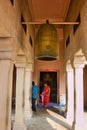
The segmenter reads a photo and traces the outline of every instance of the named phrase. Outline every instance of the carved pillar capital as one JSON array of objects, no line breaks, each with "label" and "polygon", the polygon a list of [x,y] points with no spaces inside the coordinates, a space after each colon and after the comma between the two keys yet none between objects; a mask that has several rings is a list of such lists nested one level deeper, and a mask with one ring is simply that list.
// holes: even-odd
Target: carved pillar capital
[{"label": "carved pillar capital", "polygon": [[31,63],[27,63],[26,68],[25,72],[26,71],[33,72],[33,64]]},{"label": "carved pillar capital", "polygon": [[66,65],[66,71],[68,72],[69,71],[73,71],[72,65],[69,63]]},{"label": "carved pillar capital", "polygon": [[75,55],[74,62],[73,63],[75,68],[83,68],[85,64],[86,59],[85,58],[83,55],[79,56],[81,55],[77,55],[76,57]]}]

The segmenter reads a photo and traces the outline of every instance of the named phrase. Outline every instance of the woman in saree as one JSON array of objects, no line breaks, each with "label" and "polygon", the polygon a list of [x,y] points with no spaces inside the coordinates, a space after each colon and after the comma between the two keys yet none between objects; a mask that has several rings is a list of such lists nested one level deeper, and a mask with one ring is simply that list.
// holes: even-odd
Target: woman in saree
[{"label": "woman in saree", "polygon": [[46,83],[44,83],[44,88],[43,92],[44,96],[43,102],[43,106],[47,107],[50,101],[50,86]]}]

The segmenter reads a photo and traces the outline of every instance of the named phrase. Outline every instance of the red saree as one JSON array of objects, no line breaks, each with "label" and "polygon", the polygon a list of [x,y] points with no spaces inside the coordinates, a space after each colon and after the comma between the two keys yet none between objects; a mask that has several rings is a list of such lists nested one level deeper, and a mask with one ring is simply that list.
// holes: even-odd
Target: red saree
[{"label": "red saree", "polygon": [[50,87],[47,85],[45,85],[44,88],[44,95],[43,106],[47,106],[50,100]]}]

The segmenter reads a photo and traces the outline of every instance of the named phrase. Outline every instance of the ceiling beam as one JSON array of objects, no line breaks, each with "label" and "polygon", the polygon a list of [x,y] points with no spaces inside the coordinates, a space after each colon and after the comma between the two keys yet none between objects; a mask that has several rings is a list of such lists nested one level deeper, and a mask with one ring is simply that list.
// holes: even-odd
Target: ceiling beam
[{"label": "ceiling beam", "polygon": [[[57,22],[49,22],[50,24],[61,25],[70,25],[79,24],[79,22],[59,22],[55,21]],[[39,24],[45,24],[47,22],[38,21],[36,22],[22,22],[22,24],[28,24],[32,25]]]}]

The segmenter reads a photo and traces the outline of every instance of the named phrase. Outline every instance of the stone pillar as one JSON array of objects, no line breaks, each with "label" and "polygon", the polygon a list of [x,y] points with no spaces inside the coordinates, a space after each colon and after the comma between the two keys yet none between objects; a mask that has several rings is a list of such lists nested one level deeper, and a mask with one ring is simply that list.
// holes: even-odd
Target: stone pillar
[{"label": "stone pillar", "polygon": [[75,104],[73,105],[75,105],[74,110],[74,130],[83,130],[84,120],[84,112],[83,114],[84,111],[83,106],[84,108],[83,99],[83,69],[85,60],[83,56],[77,56],[76,58],[75,56],[74,65],[75,69],[74,70],[74,81],[75,79],[74,84],[74,88],[75,86],[74,90],[75,94],[74,95],[74,100]]},{"label": "stone pillar", "polygon": [[74,118],[74,76],[72,67],[70,63],[68,64],[67,65],[67,69],[66,67],[67,75],[67,101],[68,99],[67,104],[67,118],[68,122],[72,125]]},{"label": "stone pillar", "polygon": [[26,66],[24,62],[25,61],[19,61],[21,62],[16,62],[17,72],[17,76],[16,81],[17,79],[16,84],[16,107],[15,122],[13,128],[13,130],[26,130],[26,128],[24,120],[24,86],[25,72],[25,66]]},{"label": "stone pillar", "polygon": [[12,93],[12,86],[13,72],[13,68],[12,55],[13,47],[12,49],[13,45],[13,39],[11,38],[3,37],[5,38],[0,38],[0,129],[3,130],[11,130],[11,109]]},{"label": "stone pillar", "polygon": [[0,59],[0,105],[1,103],[0,108],[0,120],[1,118],[0,123],[0,129],[5,130],[10,130],[11,128],[11,99],[12,95],[11,97],[12,93],[12,85],[13,69],[13,62],[9,59]]},{"label": "stone pillar", "polygon": [[14,66],[13,61],[10,61],[9,72],[9,76],[8,89],[8,93],[7,106],[7,122],[8,126],[7,124],[7,130],[10,130],[11,128],[11,121],[12,107],[12,91],[13,77],[13,68]]},{"label": "stone pillar", "polygon": [[25,74],[25,106],[24,110],[25,114],[25,118],[26,122],[31,116],[32,118],[32,113],[33,115],[32,110],[32,103],[31,105],[32,97],[32,64],[30,64],[26,67]]}]

